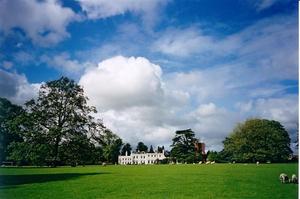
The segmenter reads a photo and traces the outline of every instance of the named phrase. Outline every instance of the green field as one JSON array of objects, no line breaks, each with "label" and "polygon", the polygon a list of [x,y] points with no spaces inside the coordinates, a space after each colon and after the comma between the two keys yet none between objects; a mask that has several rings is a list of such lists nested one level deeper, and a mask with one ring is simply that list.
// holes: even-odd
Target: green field
[{"label": "green field", "polygon": [[281,184],[278,178],[279,174],[284,172],[290,175],[298,172],[298,164],[262,164],[258,166],[251,164],[247,165],[241,164],[216,164],[214,165],[161,165],[119,166],[92,166],[69,168],[71,167],[49,168],[0,168],[0,198],[52,198],[141,198],[237,198],[254,198],[258,199],[263,198],[290,198],[297,198],[298,190],[298,185],[292,184]]}]

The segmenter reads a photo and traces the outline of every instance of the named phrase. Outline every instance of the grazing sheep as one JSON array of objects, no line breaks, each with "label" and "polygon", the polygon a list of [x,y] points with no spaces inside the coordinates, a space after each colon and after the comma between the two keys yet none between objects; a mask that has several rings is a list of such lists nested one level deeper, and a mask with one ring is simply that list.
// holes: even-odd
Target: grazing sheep
[{"label": "grazing sheep", "polygon": [[298,179],[296,175],[294,174],[293,174],[290,181],[291,183],[298,184]]},{"label": "grazing sheep", "polygon": [[208,161],[207,160],[206,164],[210,164],[212,162]]},{"label": "grazing sheep", "polygon": [[281,173],[279,177],[279,178],[282,184],[283,183],[288,183],[289,182],[289,178],[288,177],[285,173]]},{"label": "grazing sheep", "polygon": [[202,161],[199,161],[199,164],[202,164]]},{"label": "grazing sheep", "polygon": [[260,164],[258,160],[256,163],[257,166]]},{"label": "grazing sheep", "polygon": [[212,161],[211,164],[215,164],[215,161]]}]

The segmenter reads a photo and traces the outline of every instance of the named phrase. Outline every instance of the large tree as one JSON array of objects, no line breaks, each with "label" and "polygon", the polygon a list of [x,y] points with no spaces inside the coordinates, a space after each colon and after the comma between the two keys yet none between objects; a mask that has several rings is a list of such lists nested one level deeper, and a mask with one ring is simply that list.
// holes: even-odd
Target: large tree
[{"label": "large tree", "polygon": [[[46,148],[48,153],[44,156],[46,161],[50,161],[54,167],[59,161],[61,151],[60,150],[63,144],[67,144],[71,147],[73,147],[75,143],[85,143],[86,137],[91,130],[91,129],[99,126],[94,122],[94,118],[90,115],[96,112],[96,108],[87,105],[87,99],[81,86],[66,77],[63,77],[57,80],[50,81],[41,85],[37,99],[28,101],[25,105],[26,112],[15,119],[12,126],[15,132],[19,132],[28,146],[26,152],[37,151],[37,155],[41,153],[34,146],[39,146],[44,152]],[[81,153],[79,150],[72,150]],[[15,148],[19,149],[21,148],[16,146]],[[76,157],[80,157],[77,154]]]},{"label": "large tree", "polygon": [[254,162],[259,161],[264,162],[268,161],[277,162],[281,162],[286,161],[292,152],[290,148],[290,139],[288,133],[280,123],[276,121],[263,119],[250,119],[242,123],[237,125],[231,134],[223,141],[224,145],[224,149],[222,152],[223,154],[228,160],[242,162]]},{"label": "large tree", "polygon": [[195,134],[191,129],[187,129],[185,130],[180,130],[175,132],[176,136],[172,139],[173,143],[171,146],[172,147],[171,152],[171,157],[177,161],[182,162],[187,162],[189,163],[197,161],[196,159],[195,161],[195,150],[194,143],[198,140],[195,138]]},{"label": "large tree", "polygon": [[10,143],[22,141],[22,139],[18,134],[14,133],[9,130],[9,121],[11,120],[22,113],[23,111],[22,107],[13,104],[8,100],[4,98],[0,98],[0,163],[6,159],[8,155],[8,147]]},{"label": "large tree", "polygon": [[130,144],[128,143],[127,143],[122,147],[121,154],[124,155],[126,154],[127,151],[127,155],[131,155],[131,152],[132,148]]},{"label": "large tree", "polygon": [[136,150],[138,152],[147,152],[148,151],[148,147],[142,142],[138,142]]},{"label": "large tree", "polygon": [[103,151],[103,155],[104,161],[112,163],[117,163],[118,161],[118,157],[120,154],[122,145],[123,145],[122,139],[110,130],[110,129],[105,128],[101,131],[97,131],[97,133],[93,134],[93,139],[97,141],[97,144],[101,147]]}]

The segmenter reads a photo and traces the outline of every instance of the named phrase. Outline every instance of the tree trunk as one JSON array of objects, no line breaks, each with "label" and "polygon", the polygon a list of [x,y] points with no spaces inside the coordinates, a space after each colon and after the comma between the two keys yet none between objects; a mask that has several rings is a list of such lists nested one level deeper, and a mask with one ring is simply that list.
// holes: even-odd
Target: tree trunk
[{"label": "tree trunk", "polygon": [[59,159],[59,146],[60,138],[61,137],[57,136],[55,141],[54,156],[53,167],[56,167],[58,165]]}]

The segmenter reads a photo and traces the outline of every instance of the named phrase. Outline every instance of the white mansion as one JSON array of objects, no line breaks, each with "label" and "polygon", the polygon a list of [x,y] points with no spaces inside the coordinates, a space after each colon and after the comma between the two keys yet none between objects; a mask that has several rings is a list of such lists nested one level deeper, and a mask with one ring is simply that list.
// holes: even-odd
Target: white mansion
[{"label": "white mansion", "polygon": [[155,152],[153,153],[147,153],[143,152],[135,153],[130,153],[132,154],[128,156],[126,151],[126,153],[125,156],[118,156],[118,163],[122,165],[133,164],[153,164],[158,160],[162,160],[166,158],[163,151],[162,153]]}]

